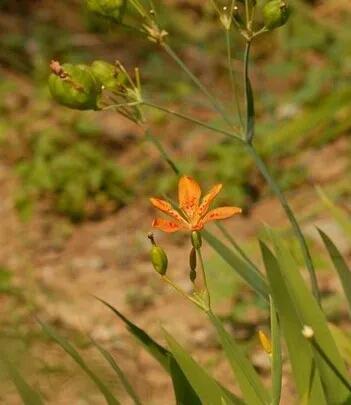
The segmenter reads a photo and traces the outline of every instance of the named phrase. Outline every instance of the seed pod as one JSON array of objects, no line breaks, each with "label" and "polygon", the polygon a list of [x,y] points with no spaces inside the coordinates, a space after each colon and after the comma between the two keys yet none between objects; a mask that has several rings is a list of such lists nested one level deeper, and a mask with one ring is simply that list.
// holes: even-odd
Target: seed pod
[{"label": "seed pod", "polygon": [[86,0],[86,5],[89,11],[107,18],[114,20],[119,20],[125,4],[124,0]]},{"label": "seed pod", "polygon": [[82,110],[97,109],[97,104],[99,96],[101,92],[101,86],[95,78],[88,66],[84,65],[79,65],[65,64],[61,66],[58,62],[55,62],[55,66],[52,62],[52,73],[49,78],[49,89],[54,99],[62,105],[75,109]]},{"label": "seed pod", "polygon": [[290,15],[290,11],[288,6],[284,0],[269,0],[265,5],[263,9],[263,15],[265,26],[268,30],[272,30],[284,25],[287,21]]},{"label": "seed pod", "polygon": [[125,75],[118,70],[116,66],[104,61],[100,60],[95,60],[91,66],[91,70],[96,79],[101,83],[101,85],[108,89],[114,89],[125,81]]},{"label": "seed pod", "polygon": [[168,260],[167,256],[165,252],[160,246],[154,245],[153,244],[150,254],[152,263],[155,270],[161,275],[165,275],[167,270],[168,264]]},{"label": "seed pod", "polygon": [[195,249],[200,249],[202,245],[202,238],[200,232],[197,231],[193,231],[191,234],[191,238],[192,244]]},{"label": "seed pod", "polygon": [[189,257],[189,262],[190,268],[193,272],[196,269],[197,265],[197,260],[196,251],[194,247],[191,250]]}]

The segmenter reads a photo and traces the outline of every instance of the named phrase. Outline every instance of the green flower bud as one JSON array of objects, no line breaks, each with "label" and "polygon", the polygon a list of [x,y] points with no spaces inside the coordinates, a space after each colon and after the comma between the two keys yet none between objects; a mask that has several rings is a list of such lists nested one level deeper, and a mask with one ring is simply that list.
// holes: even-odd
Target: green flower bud
[{"label": "green flower bud", "polygon": [[272,30],[281,26],[286,23],[290,15],[290,11],[287,5],[284,0],[269,0],[265,5],[263,9],[263,15],[265,26],[268,30]]},{"label": "green flower bud", "polygon": [[92,73],[89,67],[85,65],[79,65],[65,64],[61,66],[58,62],[53,61],[51,64],[52,73],[49,78],[49,89],[54,99],[62,105],[75,109],[82,110],[97,109],[97,103],[101,90],[101,86]]},{"label": "green flower bud", "polygon": [[102,16],[115,20],[119,20],[125,4],[124,0],[86,0],[86,5],[89,11],[93,12]]},{"label": "green flower bud", "polygon": [[161,275],[165,275],[167,270],[168,264],[168,259],[166,254],[164,250],[159,246],[153,245],[150,254],[152,263],[155,270]]},{"label": "green flower bud", "polygon": [[189,257],[189,265],[191,270],[194,271],[196,269],[197,265],[197,260],[196,251],[194,247],[191,250]]},{"label": "green flower bud", "polygon": [[192,244],[195,249],[200,249],[202,245],[202,238],[200,232],[197,231],[193,231],[191,234],[191,238]]},{"label": "green flower bud", "polygon": [[117,67],[107,62],[100,60],[95,60],[91,66],[91,70],[96,79],[107,89],[114,89],[125,81],[125,75],[117,69]]}]

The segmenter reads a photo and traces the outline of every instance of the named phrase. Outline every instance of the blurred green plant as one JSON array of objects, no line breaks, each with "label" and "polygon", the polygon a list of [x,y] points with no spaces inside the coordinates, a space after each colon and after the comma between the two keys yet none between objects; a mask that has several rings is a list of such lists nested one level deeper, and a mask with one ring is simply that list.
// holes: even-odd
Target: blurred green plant
[{"label": "blurred green plant", "polygon": [[129,201],[131,194],[124,182],[122,172],[116,164],[106,156],[104,150],[93,143],[83,139],[73,140],[68,137],[64,137],[56,131],[48,130],[33,136],[31,147],[32,158],[18,163],[17,170],[22,182],[16,201],[16,206],[22,218],[26,219],[30,217],[35,201],[47,198],[53,201],[53,207],[59,212],[69,216],[73,220],[81,220],[88,217],[92,218],[101,216],[116,209]]}]

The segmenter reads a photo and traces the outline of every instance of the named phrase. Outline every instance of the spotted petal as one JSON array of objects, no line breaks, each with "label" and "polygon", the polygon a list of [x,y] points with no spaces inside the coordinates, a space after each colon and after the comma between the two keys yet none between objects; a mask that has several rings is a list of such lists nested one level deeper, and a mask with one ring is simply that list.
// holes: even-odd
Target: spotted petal
[{"label": "spotted petal", "polygon": [[207,213],[201,222],[205,224],[210,221],[225,219],[229,218],[233,216],[242,212],[241,208],[235,207],[221,207],[212,210]]},{"label": "spotted petal", "polygon": [[157,198],[150,198],[150,201],[153,206],[163,212],[172,217],[178,222],[186,224],[185,220],[182,217],[172,206],[170,203],[164,200]]},{"label": "spotted petal", "polygon": [[206,214],[209,209],[210,205],[217,195],[218,195],[222,188],[222,184],[218,184],[211,188],[211,189],[208,194],[207,194],[203,197],[202,201],[198,210],[198,214],[199,218],[201,218]]},{"label": "spotted petal", "polygon": [[178,222],[172,221],[167,220],[159,218],[155,218],[152,224],[152,227],[164,231],[164,232],[171,233],[184,229],[184,226]]},{"label": "spotted petal", "polygon": [[187,216],[191,219],[196,211],[198,210],[201,194],[201,189],[199,185],[192,177],[188,176],[182,176],[179,181],[178,189],[179,207],[185,212]]}]

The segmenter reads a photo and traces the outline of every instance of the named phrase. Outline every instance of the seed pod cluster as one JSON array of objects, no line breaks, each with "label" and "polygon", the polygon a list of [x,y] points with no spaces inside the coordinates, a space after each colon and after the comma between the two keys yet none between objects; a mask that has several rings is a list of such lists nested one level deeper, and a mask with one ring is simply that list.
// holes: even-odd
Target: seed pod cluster
[{"label": "seed pod cluster", "polygon": [[112,90],[123,84],[125,81],[125,75],[114,65],[102,60],[95,60],[91,65],[91,70],[95,77],[101,84],[105,89]]},{"label": "seed pod cluster", "polygon": [[49,89],[54,99],[61,104],[74,109],[83,110],[97,109],[98,100],[101,93],[101,86],[97,79],[96,79],[89,66],[82,64],[75,65],[69,64],[63,64],[62,66],[56,61],[52,61],[51,66],[52,73],[49,78]]}]

